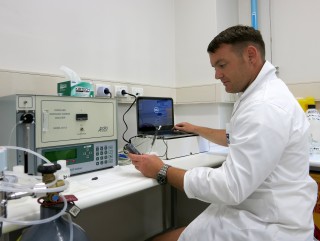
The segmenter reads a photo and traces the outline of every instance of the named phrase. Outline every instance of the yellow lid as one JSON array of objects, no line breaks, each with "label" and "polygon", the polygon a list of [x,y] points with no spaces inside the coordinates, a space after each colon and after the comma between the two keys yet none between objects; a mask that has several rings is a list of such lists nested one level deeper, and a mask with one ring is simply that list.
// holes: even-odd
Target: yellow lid
[{"label": "yellow lid", "polygon": [[315,105],[315,101],[314,97],[308,96],[310,97],[307,97],[305,98],[307,105]]},{"label": "yellow lid", "polygon": [[317,104],[315,102],[315,98],[311,96],[309,96],[305,98],[297,98],[297,100],[302,108],[305,112],[308,110],[308,105],[313,105]]},{"label": "yellow lid", "polygon": [[304,111],[305,113],[307,111],[308,107],[308,105],[306,99],[302,98],[298,98],[297,100]]}]

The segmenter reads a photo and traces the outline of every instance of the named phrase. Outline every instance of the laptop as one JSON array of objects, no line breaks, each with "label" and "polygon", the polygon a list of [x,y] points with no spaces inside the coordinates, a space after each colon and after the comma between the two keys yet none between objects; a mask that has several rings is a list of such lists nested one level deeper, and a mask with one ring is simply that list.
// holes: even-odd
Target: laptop
[{"label": "laptop", "polygon": [[137,98],[136,106],[137,114],[137,129],[138,135],[145,135],[143,136],[152,135],[157,135],[157,137],[166,139],[187,137],[192,136],[196,136],[196,134],[190,133],[174,130],[174,110],[173,99],[168,97],[151,97],[141,96]]}]

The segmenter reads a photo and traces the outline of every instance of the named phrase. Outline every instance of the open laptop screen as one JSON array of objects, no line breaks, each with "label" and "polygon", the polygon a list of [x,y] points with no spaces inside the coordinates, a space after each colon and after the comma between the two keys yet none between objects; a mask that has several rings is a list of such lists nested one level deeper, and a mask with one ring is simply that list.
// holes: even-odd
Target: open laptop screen
[{"label": "open laptop screen", "polygon": [[161,129],[159,133],[166,130],[172,130],[174,123],[174,119],[173,100],[172,98],[162,97],[146,97],[142,96],[137,98],[137,103],[136,107],[137,111],[137,126],[138,134],[154,134],[155,130],[161,125]]}]

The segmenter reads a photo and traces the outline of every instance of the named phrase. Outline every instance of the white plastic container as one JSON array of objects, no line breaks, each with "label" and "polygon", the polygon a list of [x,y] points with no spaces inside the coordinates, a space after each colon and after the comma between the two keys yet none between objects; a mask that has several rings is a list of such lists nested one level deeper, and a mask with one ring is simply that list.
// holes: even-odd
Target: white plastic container
[{"label": "white plastic container", "polygon": [[316,105],[308,105],[308,109],[306,112],[307,117],[310,123],[310,135],[309,139],[310,149],[310,155],[312,155],[316,154],[316,155],[320,154],[320,115],[315,106]]},{"label": "white plastic container", "polygon": [[66,164],[66,160],[58,160],[57,163],[60,164],[61,168],[61,169],[57,171],[57,178],[61,180],[65,180],[69,178],[70,176],[70,170],[67,166]]}]

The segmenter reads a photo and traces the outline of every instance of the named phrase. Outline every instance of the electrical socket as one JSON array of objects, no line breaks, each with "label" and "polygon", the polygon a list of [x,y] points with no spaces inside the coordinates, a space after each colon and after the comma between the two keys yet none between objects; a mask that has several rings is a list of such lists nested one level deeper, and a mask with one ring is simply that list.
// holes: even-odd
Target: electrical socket
[{"label": "electrical socket", "polygon": [[124,91],[128,92],[128,87],[126,86],[115,86],[115,96],[118,97],[127,97],[127,95],[122,95],[122,90],[126,90]]},{"label": "electrical socket", "polygon": [[[95,96],[100,97],[109,97],[113,96],[113,91],[111,85],[101,84],[96,84],[95,87]],[[111,94],[112,95],[108,94],[105,94],[104,91],[107,87],[108,88]]]},{"label": "electrical socket", "polygon": [[141,96],[143,96],[143,88],[137,87],[132,87],[132,94],[136,96],[136,97]]}]

